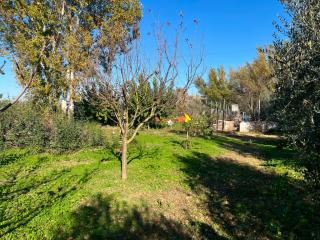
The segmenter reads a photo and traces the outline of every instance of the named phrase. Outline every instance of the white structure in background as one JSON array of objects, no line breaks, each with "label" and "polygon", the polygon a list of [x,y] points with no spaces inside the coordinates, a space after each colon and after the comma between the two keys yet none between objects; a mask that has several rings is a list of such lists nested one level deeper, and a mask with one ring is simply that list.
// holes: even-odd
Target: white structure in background
[{"label": "white structure in background", "polygon": [[241,113],[242,119],[242,120],[239,125],[239,132],[243,132],[246,133],[254,130],[254,123],[250,121],[250,116],[248,116],[245,112]]},{"label": "white structure in background", "polygon": [[243,121],[240,123],[240,127],[239,131],[245,133],[249,132],[253,130],[253,127],[251,122]]},{"label": "white structure in background", "polygon": [[69,88],[66,93],[65,99],[62,99],[61,101],[61,105],[62,111],[66,113],[69,117],[70,116],[74,113],[74,102],[72,98],[74,94],[74,86],[71,84],[75,82],[74,81],[75,76],[74,75],[74,71],[70,71],[70,68],[67,72],[67,73],[66,77],[69,83]]},{"label": "white structure in background", "polygon": [[69,109],[70,112],[74,112],[74,105],[73,101],[69,102],[71,101],[61,100],[61,107],[62,111],[66,113]]},{"label": "white structure in background", "polygon": [[231,111],[234,112],[239,112],[239,105],[237,104],[232,104],[231,107]]}]

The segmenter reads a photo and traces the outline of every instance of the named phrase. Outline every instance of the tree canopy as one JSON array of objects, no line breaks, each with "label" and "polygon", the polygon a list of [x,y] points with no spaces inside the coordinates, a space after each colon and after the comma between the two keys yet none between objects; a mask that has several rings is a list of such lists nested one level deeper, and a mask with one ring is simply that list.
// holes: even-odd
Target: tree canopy
[{"label": "tree canopy", "polygon": [[75,98],[75,90],[83,79],[88,76],[91,64],[98,62],[103,68],[109,68],[117,52],[126,50],[126,43],[134,38],[138,37],[138,22],[141,16],[141,8],[139,0],[86,1],[88,0],[70,1],[51,0],[47,1],[30,0],[12,0],[1,3],[0,8],[0,39],[2,51],[14,62],[15,72],[21,85],[30,88],[33,96],[47,104],[52,104],[63,95],[69,95],[70,99]]},{"label": "tree canopy", "polygon": [[229,83],[224,69],[221,65],[216,71],[213,67],[210,69],[208,75],[208,80],[206,83],[204,79],[198,78],[196,82],[196,85],[199,91],[203,96],[207,97],[208,100],[211,100],[215,102],[219,102],[225,100],[230,100],[231,94]]},{"label": "tree canopy", "polygon": [[320,83],[319,79],[320,67],[320,57],[319,53],[320,45],[320,2],[316,0],[303,1],[297,0],[282,1],[292,19],[292,23],[288,23],[282,18],[283,25],[276,25],[281,34],[285,36],[285,39],[277,38],[274,43],[274,51],[271,56],[276,78],[275,99],[274,103],[275,117],[282,131],[290,138],[293,145],[300,150],[304,159],[304,165],[307,170],[306,175],[310,182],[319,189],[320,187],[320,157],[319,153],[320,145]]},{"label": "tree canopy", "polygon": [[233,97],[234,101],[238,103],[243,111],[248,112],[251,116],[256,117],[260,120],[261,107],[264,108],[268,103],[272,94],[274,85],[273,87],[272,69],[265,53],[262,49],[258,48],[257,53],[257,57],[250,63],[248,63],[236,70],[230,69],[230,84],[232,87],[233,93]]}]

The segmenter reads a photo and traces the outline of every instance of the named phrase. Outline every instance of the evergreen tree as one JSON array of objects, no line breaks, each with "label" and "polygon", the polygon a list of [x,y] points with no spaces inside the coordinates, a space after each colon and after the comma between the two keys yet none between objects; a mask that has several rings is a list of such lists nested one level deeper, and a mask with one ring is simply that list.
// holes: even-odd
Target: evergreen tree
[{"label": "evergreen tree", "polygon": [[224,69],[221,65],[217,70],[213,69],[213,68],[209,70],[208,78],[208,82],[205,82],[205,80],[201,78],[197,79],[196,84],[197,89],[198,87],[199,92],[209,100],[216,102],[220,102],[224,100],[229,101],[231,96],[231,93],[228,78],[227,80],[226,74]]},{"label": "evergreen tree", "polygon": [[232,95],[231,94],[231,90],[230,86],[229,81],[226,76],[226,72],[221,65],[217,70],[213,69],[213,68],[209,70],[208,78],[208,82],[205,82],[202,78],[198,78],[195,84],[199,91],[206,99],[206,103],[211,109],[211,116],[214,107],[217,121],[216,124],[218,130],[220,115],[222,115],[222,130],[224,130],[224,121],[226,118],[227,105],[230,103]]},{"label": "evergreen tree", "polygon": [[269,103],[273,90],[274,85],[272,75],[272,69],[266,55],[263,50],[258,48],[257,53],[258,56],[252,62],[245,65],[236,70],[230,70],[230,83],[232,87],[234,101],[237,102],[242,110],[248,113],[255,119],[260,120],[261,115],[261,109],[266,109]]},{"label": "evergreen tree", "polygon": [[309,0],[305,1],[297,0],[283,0],[282,2],[292,18],[292,22],[288,23],[282,18],[283,25],[276,25],[280,32],[285,35],[285,40],[277,38],[274,43],[274,51],[271,56],[274,67],[277,82],[275,90],[275,100],[274,105],[276,118],[282,131],[287,134],[293,145],[302,153],[304,166],[306,169],[306,177],[313,186],[320,190],[320,88],[320,17],[320,2],[317,0]]}]

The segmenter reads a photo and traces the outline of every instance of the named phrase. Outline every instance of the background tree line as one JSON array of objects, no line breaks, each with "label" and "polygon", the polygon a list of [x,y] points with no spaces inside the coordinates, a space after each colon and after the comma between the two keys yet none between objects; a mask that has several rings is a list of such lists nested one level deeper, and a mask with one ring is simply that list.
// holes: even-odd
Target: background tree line
[{"label": "background tree line", "polygon": [[231,104],[238,104],[241,112],[246,112],[247,115],[251,116],[251,120],[266,120],[274,87],[274,82],[272,68],[267,55],[263,49],[259,48],[257,51],[257,56],[251,63],[247,63],[237,69],[231,69],[228,75],[222,66],[216,69],[212,68],[209,70],[207,82],[203,78],[199,78],[196,82],[196,86],[200,93],[205,99],[205,103],[211,110],[216,120],[225,120],[231,117],[234,117],[231,112]]}]

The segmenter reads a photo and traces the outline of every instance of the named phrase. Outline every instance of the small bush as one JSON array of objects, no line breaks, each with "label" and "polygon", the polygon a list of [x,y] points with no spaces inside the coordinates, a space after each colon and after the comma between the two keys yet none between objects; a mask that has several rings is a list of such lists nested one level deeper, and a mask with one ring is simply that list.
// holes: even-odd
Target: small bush
[{"label": "small bush", "polygon": [[0,114],[0,130],[1,138],[0,142],[1,147],[23,147],[36,146],[40,148],[44,147],[46,145],[46,141],[44,133],[45,131],[44,126],[41,119],[41,114],[37,111],[33,109],[29,103],[20,103],[11,108],[5,112]]},{"label": "small bush", "polygon": [[105,136],[103,133],[101,126],[95,123],[86,123],[84,124],[83,133],[83,139],[85,139],[84,144],[84,146],[88,147],[103,146],[106,144],[105,137]]},{"label": "small bush", "polygon": [[45,131],[43,123],[41,119],[41,116],[34,111],[29,111],[25,110],[22,117],[18,116],[13,120],[13,126],[7,132],[7,141],[10,146],[17,147],[30,147],[28,146],[42,148],[46,147],[46,142]]},{"label": "small bush", "polygon": [[54,128],[52,133],[52,137],[51,144],[52,148],[61,151],[75,150],[81,147],[82,146],[85,139],[83,139],[82,134],[82,126],[73,120],[65,117],[59,117],[55,119],[54,120]]},{"label": "small bush", "polygon": [[204,136],[211,135],[212,133],[212,126],[209,119],[206,115],[199,115],[201,116],[193,117],[192,119],[188,124],[188,130],[190,135],[195,136]]}]

